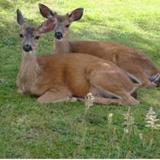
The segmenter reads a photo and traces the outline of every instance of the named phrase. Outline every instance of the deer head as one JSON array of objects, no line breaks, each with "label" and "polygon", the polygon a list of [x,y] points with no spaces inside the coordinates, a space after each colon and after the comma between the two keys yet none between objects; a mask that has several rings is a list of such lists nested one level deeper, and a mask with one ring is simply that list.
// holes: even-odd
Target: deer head
[{"label": "deer head", "polygon": [[35,52],[37,44],[37,40],[40,38],[41,34],[47,32],[53,28],[54,28],[55,24],[55,20],[53,18],[49,18],[48,20],[43,22],[40,26],[36,28],[37,27],[32,27],[32,26],[27,24],[25,21],[23,16],[20,10],[18,9],[16,13],[17,13],[17,23],[19,24],[20,28],[21,32],[20,30],[20,35],[22,46],[23,52],[26,53],[30,53],[30,54]]},{"label": "deer head", "polygon": [[49,28],[52,30],[47,30],[47,32],[52,31],[54,31],[55,34],[54,35],[57,40],[62,40],[67,34],[69,30],[69,28],[72,22],[80,20],[83,15],[83,8],[78,8],[74,10],[70,13],[68,13],[65,15],[59,15],[55,12],[50,9],[46,6],[42,4],[39,4],[39,8],[41,15],[49,20],[50,20],[50,23],[48,21],[48,24],[53,23],[51,21],[50,19],[52,18],[53,21],[53,18],[56,23],[56,24],[53,29]]}]

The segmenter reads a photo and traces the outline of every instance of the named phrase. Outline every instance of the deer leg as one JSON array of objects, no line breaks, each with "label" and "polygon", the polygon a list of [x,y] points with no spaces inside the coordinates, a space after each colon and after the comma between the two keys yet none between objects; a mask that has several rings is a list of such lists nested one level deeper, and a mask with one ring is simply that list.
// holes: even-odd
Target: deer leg
[{"label": "deer leg", "polygon": [[95,97],[95,103],[104,104],[111,104],[128,105],[134,105],[139,104],[139,101],[134,98],[126,91],[125,90],[119,81],[112,83],[109,76],[105,76],[107,75],[102,72],[99,71],[97,71],[90,75],[90,82],[92,86],[91,85],[90,91]]},{"label": "deer leg", "polygon": [[[122,97],[120,98],[115,99],[117,98],[109,98],[98,96],[97,97],[97,93],[95,97],[94,94],[95,93],[90,92],[93,94],[94,98],[93,103],[98,104],[107,105],[111,104],[126,105],[138,105],[139,103],[140,102],[132,97],[133,96],[127,95],[123,98]],[[78,101],[85,102],[85,99],[83,98],[77,98]]]},{"label": "deer leg", "polygon": [[111,104],[126,105],[136,105],[140,103],[131,96],[126,96],[128,97],[117,99],[108,98],[100,97],[94,97],[94,98],[93,102],[97,104]]},{"label": "deer leg", "polygon": [[158,86],[160,86],[160,73],[157,73],[157,74],[150,77],[150,81],[153,82]]},{"label": "deer leg", "polygon": [[94,101],[92,102],[99,104],[112,104],[127,105],[135,105],[139,104],[139,101],[137,100],[128,93],[124,91],[119,92],[115,93],[108,92],[107,90],[101,89],[101,87],[97,86],[95,89],[95,87],[91,89],[91,92],[94,96]]},{"label": "deer leg", "polygon": [[40,103],[53,103],[62,102],[69,101],[73,101],[71,92],[66,88],[64,86],[62,89],[62,87],[59,89],[53,89],[46,92],[36,100]]},{"label": "deer leg", "polygon": [[150,81],[148,77],[145,73],[142,68],[134,65],[129,64],[131,65],[129,67],[127,64],[127,68],[122,67],[124,68],[123,69],[127,71],[129,73],[133,75],[139,79],[142,85],[139,87],[152,88],[156,87],[156,83],[155,85],[154,81]]}]

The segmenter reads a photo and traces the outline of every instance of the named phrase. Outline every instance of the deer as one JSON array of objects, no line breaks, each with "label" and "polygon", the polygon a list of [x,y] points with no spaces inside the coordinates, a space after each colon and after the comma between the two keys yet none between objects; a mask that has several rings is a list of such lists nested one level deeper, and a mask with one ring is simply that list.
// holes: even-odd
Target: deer
[{"label": "deer", "polygon": [[75,97],[78,99],[84,99],[87,94],[90,93],[94,96],[93,104],[103,104],[132,105],[136,105],[140,102],[131,95],[136,91],[139,86],[130,81],[130,80],[124,71],[111,62],[89,55],[86,55],[82,53],[72,54],[60,54],[37,56],[36,49],[38,44],[38,40],[43,33],[49,30],[57,23],[55,22],[48,25],[48,21],[43,22],[40,26],[36,27],[27,24],[23,17],[22,13],[19,9],[16,11],[17,15],[17,22],[20,27],[20,31],[21,45],[22,51],[20,68],[17,77],[17,81],[16,81],[18,92],[23,95],[31,95],[36,96],[39,103],[46,103],[67,102]]},{"label": "deer", "polygon": [[55,53],[72,53],[76,54],[80,52],[84,54],[87,54],[95,56],[103,59],[108,60],[115,64],[122,69],[126,71],[127,74],[131,77],[133,82],[141,84],[140,87],[147,88],[152,88],[160,86],[160,71],[151,61],[147,56],[134,49],[121,44],[111,43],[113,42],[97,41],[69,41],[69,28],[73,22],[80,20],[83,15],[83,8],[78,8],[69,13],[65,15],[59,15],[54,11],[53,11],[45,5],[43,4],[39,4],[39,9],[42,16],[50,21],[51,24],[56,21],[56,25],[50,30],[46,31],[49,32],[53,31],[54,33],[55,43],[54,41],[55,47]]}]

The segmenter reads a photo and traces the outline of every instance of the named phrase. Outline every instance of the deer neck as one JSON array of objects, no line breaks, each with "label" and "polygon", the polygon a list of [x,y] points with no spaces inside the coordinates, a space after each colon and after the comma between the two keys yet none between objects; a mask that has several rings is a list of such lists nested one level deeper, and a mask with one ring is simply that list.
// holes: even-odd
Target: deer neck
[{"label": "deer neck", "polygon": [[24,53],[22,56],[20,68],[17,78],[17,86],[21,89],[19,90],[23,90],[27,87],[25,86],[29,87],[27,86],[32,86],[33,82],[35,82],[37,77],[40,70],[40,67],[37,60],[37,56],[33,54],[34,55]]},{"label": "deer neck", "polygon": [[27,93],[28,94],[37,94],[37,90],[36,90],[37,88],[36,87],[38,83],[38,78],[40,71],[40,67],[37,60],[37,56],[33,54],[23,53],[21,61],[20,69],[18,75],[17,74],[17,79],[16,83],[18,88],[18,92],[25,94]]},{"label": "deer neck", "polygon": [[33,68],[33,70],[36,69],[36,71],[38,67],[39,69],[39,65],[37,60],[37,56],[33,53],[34,54],[23,53],[22,56],[21,65],[22,69],[23,67],[27,68],[25,67],[29,68]]},{"label": "deer neck", "polygon": [[68,35],[67,33],[61,41],[57,40],[55,40],[55,53],[59,53],[57,54],[62,53],[62,54],[65,53],[69,53],[70,51],[70,45],[68,37]]}]

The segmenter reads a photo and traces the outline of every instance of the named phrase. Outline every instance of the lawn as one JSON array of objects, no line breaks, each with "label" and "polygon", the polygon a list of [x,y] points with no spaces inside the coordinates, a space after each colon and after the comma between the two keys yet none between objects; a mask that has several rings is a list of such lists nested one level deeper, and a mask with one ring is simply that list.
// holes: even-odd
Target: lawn
[{"label": "lawn", "polygon": [[[0,94],[0,158],[160,158],[160,129],[157,128],[160,121],[157,121],[153,127],[147,127],[146,116],[150,117],[156,115],[160,120],[160,89],[138,89],[138,99],[141,101],[140,105],[132,107],[128,106],[104,105],[98,105],[88,108],[81,102],[51,104],[45,105],[41,105],[37,103],[35,98],[19,95],[16,91],[16,86],[15,82],[20,63],[21,53],[19,33],[19,28],[16,22],[16,16],[15,12],[18,7],[30,23],[37,26],[44,20],[39,13],[38,6],[39,2],[43,3],[63,14],[79,7],[84,7],[85,11],[81,21],[73,24],[71,28],[70,38],[74,40],[100,40],[111,41],[124,44],[137,49],[143,52],[152,59],[155,64],[160,67],[160,8],[160,0],[91,0],[34,0],[0,0]],[[53,35],[50,33],[40,39],[38,54],[50,54],[53,50]],[[151,113],[151,107],[155,113]],[[151,115],[147,115],[148,111]]]}]

